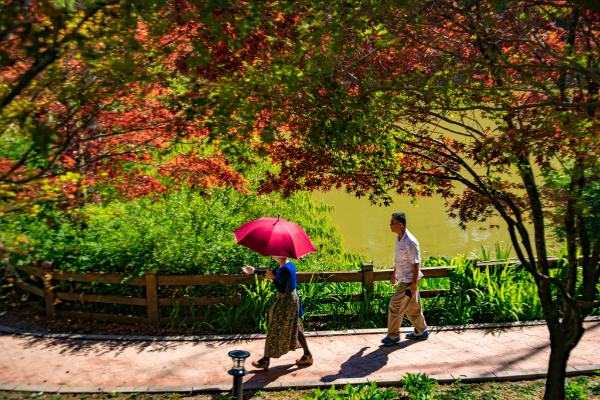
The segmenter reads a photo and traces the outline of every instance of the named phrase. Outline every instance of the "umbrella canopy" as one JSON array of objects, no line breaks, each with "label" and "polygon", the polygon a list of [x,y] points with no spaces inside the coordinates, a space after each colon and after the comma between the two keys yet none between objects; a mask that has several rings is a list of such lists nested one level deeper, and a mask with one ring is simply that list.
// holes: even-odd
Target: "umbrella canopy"
[{"label": "umbrella canopy", "polygon": [[234,230],[233,233],[236,239],[237,243],[253,250],[264,256],[273,256],[288,257],[296,259],[316,251],[310,239],[301,227],[296,224],[280,218],[274,218],[264,217],[250,222],[249,222]]}]

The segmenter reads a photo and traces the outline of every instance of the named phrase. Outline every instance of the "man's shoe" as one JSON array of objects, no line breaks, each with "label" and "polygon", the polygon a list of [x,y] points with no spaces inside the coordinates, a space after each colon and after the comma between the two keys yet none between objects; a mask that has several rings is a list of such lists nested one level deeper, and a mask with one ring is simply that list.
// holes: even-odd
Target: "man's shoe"
[{"label": "man's shoe", "polygon": [[408,333],[406,336],[407,339],[420,340],[427,340],[429,336],[429,332],[426,330],[424,333],[418,336],[413,333]]},{"label": "man's shoe", "polygon": [[386,337],[381,340],[381,342],[385,345],[391,345],[396,344],[400,342],[400,337],[399,337],[395,339],[391,339],[387,337]]}]

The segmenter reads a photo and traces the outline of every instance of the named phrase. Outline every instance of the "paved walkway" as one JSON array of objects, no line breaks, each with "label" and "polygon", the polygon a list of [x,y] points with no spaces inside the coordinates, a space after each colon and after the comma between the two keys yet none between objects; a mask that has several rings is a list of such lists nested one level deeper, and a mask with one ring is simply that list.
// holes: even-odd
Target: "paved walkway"
[{"label": "paved walkway", "polygon": [[[271,387],[302,381],[332,382],[339,379],[358,378],[396,379],[408,372],[415,373],[420,372],[441,376],[451,374],[496,373],[500,371],[533,370],[547,367],[549,352],[549,335],[546,327],[542,325],[518,328],[462,330],[432,332],[429,341],[402,341],[398,346],[380,347],[381,334],[359,334],[343,336],[317,336],[308,338],[316,363],[309,367],[297,367],[293,361],[301,356],[301,349],[272,361],[269,371],[251,371],[244,381],[258,387],[270,383]],[[0,334],[0,384],[14,384],[66,386],[75,387],[106,386],[173,386],[230,385],[231,377],[226,373],[232,364],[227,353],[235,348],[252,352],[251,360],[259,358],[262,354],[264,339],[228,341],[135,341],[66,339]],[[586,333],[572,354],[568,364],[573,367],[600,364],[600,321],[585,323]]]}]

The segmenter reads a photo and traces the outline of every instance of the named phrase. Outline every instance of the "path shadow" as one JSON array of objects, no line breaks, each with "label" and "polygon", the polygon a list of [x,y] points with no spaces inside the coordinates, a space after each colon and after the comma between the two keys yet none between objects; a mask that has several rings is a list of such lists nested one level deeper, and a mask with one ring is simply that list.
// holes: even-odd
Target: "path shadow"
[{"label": "path shadow", "polygon": [[[545,323],[541,324],[536,324],[520,326],[501,326],[493,327],[487,326],[487,327],[476,324],[453,325],[451,330],[444,326],[434,327],[429,327],[430,332],[439,333],[446,331],[455,332],[453,333],[461,334],[476,331],[482,332],[484,336],[495,336],[516,331],[523,331],[528,328],[537,327],[548,327]],[[600,321],[588,321],[583,323],[586,331],[593,331],[600,328]]]},{"label": "path shadow", "polygon": [[[342,364],[338,373],[313,379],[325,382],[330,382],[337,379],[348,378],[356,378],[365,377],[382,368],[387,364],[391,353],[402,350],[410,346],[419,343],[407,340],[393,346],[381,346],[369,353],[364,353],[371,347],[363,347]],[[259,389],[276,380],[281,376],[288,375],[293,378],[294,372],[306,368],[310,368],[310,366],[299,366],[295,364],[288,364],[271,367],[267,370],[253,370],[249,371],[253,376],[244,383],[251,388]]]},{"label": "path shadow", "polygon": [[132,341],[110,340],[63,339],[57,339],[32,337],[28,337],[24,340],[23,347],[27,349],[33,350],[41,348],[51,348],[57,350],[62,355],[95,355],[100,356],[110,353],[114,353],[116,357],[126,349],[135,349],[137,353],[148,352],[165,352],[176,348],[183,342],[171,341]]},{"label": "path shadow", "polygon": [[311,367],[307,365],[299,366],[294,363],[290,364],[279,365],[271,367],[268,370],[252,369],[248,371],[252,376],[248,380],[244,382],[245,387],[248,387],[254,389],[260,389],[267,385],[267,384],[276,380],[281,376],[288,375],[295,376],[294,372],[303,369]]},{"label": "path shadow", "polygon": [[[532,346],[527,353],[520,356],[515,356],[507,355],[505,358],[507,365],[515,364],[528,359],[547,350],[549,358],[550,354],[551,343],[548,337],[548,341],[537,346]],[[477,331],[481,332],[483,337],[487,337],[489,336],[496,337],[502,334],[517,331],[523,332],[525,329],[531,326],[507,327],[477,328],[470,328],[470,331]],[[585,338],[585,332],[594,332],[600,330],[600,321],[590,321],[588,322],[584,322],[584,327],[585,331],[583,336],[578,344]],[[484,366],[488,365],[484,357],[482,359],[476,362],[471,362],[471,365],[480,365]],[[466,332],[462,330],[451,330],[458,334]],[[444,331],[433,329],[430,331],[440,333]],[[534,325],[537,326],[547,327],[545,325]],[[492,371],[497,373],[500,369]]]},{"label": "path shadow", "polygon": [[171,340],[128,340],[64,339],[44,337],[28,336],[19,336],[23,341],[22,347],[32,350],[43,348],[51,348],[57,350],[62,355],[94,355],[99,356],[111,353],[117,356],[127,349],[135,349],[138,354],[146,352],[149,353],[166,352],[177,349],[183,344],[199,347],[216,348],[227,345],[238,344],[242,345],[256,339],[249,338],[213,341],[201,341],[187,340],[183,341]]},{"label": "path shadow", "polygon": [[371,353],[365,354],[365,351],[370,347],[364,347],[341,364],[339,372],[335,374],[323,376],[321,380],[325,382],[329,382],[338,379],[365,377],[379,370],[387,365],[390,354],[421,342],[405,340],[396,345],[390,346],[381,346]]}]

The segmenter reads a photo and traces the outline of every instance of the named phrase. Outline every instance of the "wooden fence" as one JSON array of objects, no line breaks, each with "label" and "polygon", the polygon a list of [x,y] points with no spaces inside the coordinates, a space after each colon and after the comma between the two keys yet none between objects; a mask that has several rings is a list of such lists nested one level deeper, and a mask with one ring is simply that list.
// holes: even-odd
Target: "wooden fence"
[{"label": "wooden fence", "polygon": [[[45,299],[45,309],[47,318],[74,318],[109,322],[158,325],[159,322],[170,322],[168,317],[160,317],[159,306],[186,305],[194,304],[199,306],[221,304],[240,304],[241,294],[231,298],[209,297],[158,298],[158,287],[170,285],[179,286],[197,286],[217,284],[227,285],[244,284],[248,285],[256,283],[253,275],[198,275],[176,276],[157,276],[154,271],[147,271],[144,277],[127,278],[124,274],[111,274],[92,272],[82,274],[52,270],[51,262],[43,262],[42,267],[24,266],[19,267],[22,271],[41,279],[43,288],[19,280],[15,281],[16,286]],[[372,264],[363,262],[361,271],[335,271],[297,272],[298,283],[337,282],[350,282],[363,283],[367,293],[373,293],[374,281],[390,281],[393,270],[374,270]],[[142,286],[146,288],[146,297],[112,296],[56,291],[55,283],[59,281],[91,282]],[[131,316],[60,310],[57,306],[57,300],[88,302],[141,306],[147,308],[147,317]],[[448,277],[448,271],[453,267],[442,266],[421,269],[425,278],[437,278]],[[502,260],[487,262],[473,262],[482,270],[489,266],[518,264],[518,260]],[[361,300],[363,295],[332,295],[326,302]],[[425,298],[444,294],[445,290],[421,290],[420,295]],[[549,258],[552,266],[556,266],[557,258]]]}]

